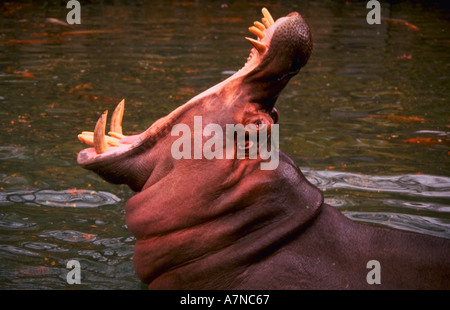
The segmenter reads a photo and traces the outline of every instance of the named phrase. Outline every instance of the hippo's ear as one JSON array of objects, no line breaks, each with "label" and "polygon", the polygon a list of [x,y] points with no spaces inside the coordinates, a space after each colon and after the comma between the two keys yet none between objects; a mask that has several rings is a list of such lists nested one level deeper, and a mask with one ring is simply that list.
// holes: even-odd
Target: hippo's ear
[{"label": "hippo's ear", "polygon": [[279,118],[279,114],[276,108],[273,108],[269,113],[265,111],[261,110],[255,113],[247,114],[244,120],[244,125],[253,124],[258,128],[265,125],[270,127],[270,125],[277,123],[277,122]]}]

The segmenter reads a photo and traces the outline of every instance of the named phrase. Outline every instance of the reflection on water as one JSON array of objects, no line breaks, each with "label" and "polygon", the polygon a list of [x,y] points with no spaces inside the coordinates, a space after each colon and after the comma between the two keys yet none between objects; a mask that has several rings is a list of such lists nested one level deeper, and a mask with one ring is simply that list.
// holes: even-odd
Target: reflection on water
[{"label": "reflection on water", "polygon": [[347,217],[357,221],[379,224],[401,229],[450,238],[450,207],[446,202],[450,196],[450,178],[438,176],[424,175],[378,176],[374,176],[332,171],[314,171],[307,168],[301,169],[310,182],[324,191],[325,201],[342,210]]},{"label": "reflection on water", "polygon": [[[0,192],[0,205],[2,209],[0,216],[0,230],[2,237],[0,247],[0,256],[2,260],[2,270],[0,274],[0,288],[38,289],[57,288],[67,288],[66,276],[69,270],[64,267],[68,260],[77,259],[83,267],[83,282],[78,288],[108,289],[112,287],[128,289],[140,289],[141,285],[135,276],[132,263],[133,246],[135,240],[128,232],[124,223],[123,205],[118,197],[110,193],[71,189],[62,191],[44,190],[20,190]],[[89,212],[94,208],[97,212]]]},{"label": "reflection on water", "polygon": [[114,204],[121,200],[114,195],[106,192],[97,192],[93,191],[72,189],[72,190],[55,191],[51,190],[42,190],[30,191],[26,190],[7,192],[9,191],[4,191],[0,192],[0,205],[11,203],[21,203],[25,205],[51,206],[56,207],[71,207],[75,208],[96,207]]},{"label": "reflection on water", "polygon": [[[224,79],[241,67],[247,58],[250,46],[244,38],[251,23],[260,16],[261,4],[244,1],[153,1],[149,4],[124,1],[82,2],[82,25],[61,25],[68,11],[64,2],[0,1],[0,221],[0,288],[123,289],[143,288],[134,274],[132,259],[134,239],[125,226],[124,203],[133,193],[126,187],[109,184],[76,165],[76,155],[83,147],[75,137],[83,130],[92,129],[101,112],[114,107],[124,97],[127,103],[124,119],[124,133],[139,132],[198,93]],[[308,64],[279,97],[281,148],[295,160],[310,181],[324,191],[326,200],[353,220],[384,225],[450,238],[450,179],[450,142],[448,110],[449,20],[439,1],[382,3],[382,25],[373,26],[366,23],[365,1],[269,1],[266,5],[276,18],[295,10],[301,12],[311,26],[315,43],[313,54]],[[72,259],[80,260],[82,268],[82,285],[71,286],[66,283],[66,262]]]},{"label": "reflection on water", "polygon": [[330,188],[340,188],[367,191],[375,191],[379,193],[392,193],[403,194],[411,196],[416,196],[440,198],[450,198],[450,177],[433,176],[421,174],[417,175],[383,176],[376,176],[330,171],[311,172],[304,168],[303,171],[311,177],[314,184],[319,187]]}]

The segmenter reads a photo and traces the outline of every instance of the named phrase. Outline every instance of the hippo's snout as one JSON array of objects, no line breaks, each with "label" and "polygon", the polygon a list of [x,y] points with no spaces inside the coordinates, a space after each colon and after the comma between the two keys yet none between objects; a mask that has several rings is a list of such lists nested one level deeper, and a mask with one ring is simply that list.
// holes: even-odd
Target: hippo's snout
[{"label": "hippo's snout", "polygon": [[[243,86],[247,88],[247,92],[250,97],[249,101],[255,103],[259,104],[261,108],[268,112],[272,111],[279,94],[291,78],[298,73],[303,66],[305,66],[311,54],[313,45],[311,33],[307,24],[301,15],[297,12],[293,12],[286,16],[278,19],[268,28],[264,30],[264,36],[259,38],[260,44],[264,46],[264,53],[257,54],[253,49],[250,58],[249,63],[256,57],[258,63],[244,75]],[[262,49],[255,46],[255,50],[259,51]]]}]

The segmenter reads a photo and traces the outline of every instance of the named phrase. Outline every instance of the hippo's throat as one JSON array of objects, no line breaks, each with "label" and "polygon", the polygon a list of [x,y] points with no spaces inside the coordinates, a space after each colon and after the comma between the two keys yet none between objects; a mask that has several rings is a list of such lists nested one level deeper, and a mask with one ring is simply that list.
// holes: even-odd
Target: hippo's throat
[{"label": "hippo's throat", "polygon": [[273,171],[261,171],[258,167],[242,164],[232,171],[221,171],[217,174],[203,175],[196,177],[192,174],[175,175],[171,174],[133,197],[127,203],[127,226],[137,239],[135,248],[134,263],[136,272],[143,282],[148,283],[150,288],[166,289],[171,288],[180,289],[208,287],[208,279],[225,278],[218,283],[238,281],[236,272],[242,272],[245,267],[263,259],[293,238],[317,216],[323,201],[321,193],[307,181],[298,169],[283,155],[279,168]]}]

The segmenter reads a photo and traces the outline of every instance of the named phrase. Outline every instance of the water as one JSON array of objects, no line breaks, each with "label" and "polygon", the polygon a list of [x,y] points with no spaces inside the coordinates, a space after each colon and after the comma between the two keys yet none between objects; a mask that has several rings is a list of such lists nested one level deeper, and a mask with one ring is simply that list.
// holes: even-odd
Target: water
[{"label": "water", "polygon": [[[149,4],[143,2],[109,1],[82,4],[81,25],[63,26],[48,18],[64,20],[68,11],[62,1],[17,1],[0,3],[0,246],[0,289],[143,289],[133,270],[132,259],[134,239],[125,226],[124,204],[133,193],[125,186],[111,185],[76,165],[76,154],[84,147],[75,137],[83,130],[92,130],[101,112],[112,109],[122,98],[126,98],[124,128],[126,133],[139,132],[195,95],[227,77],[242,66],[248,55],[250,46],[244,39],[252,22],[260,17],[260,9],[265,4],[275,18],[296,10],[302,13],[312,28],[315,45],[311,61],[292,81],[279,98],[281,148],[294,159],[311,182],[324,191],[325,199],[353,220],[390,226],[450,239],[450,129],[448,101],[449,95],[449,11],[440,2],[382,3],[382,25],[373,26],[366,23],[365,1],[303,1],[258,3],[215,1],[156,1]],[[82,267],[82,284],[69,286],[66,281],[66,263],[71,259],[79,260]],[[392,19],[403,19],[411,24],[407,24]]]}]

